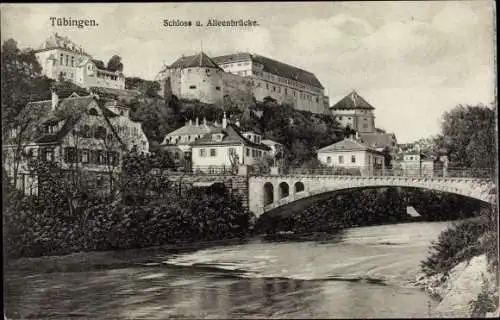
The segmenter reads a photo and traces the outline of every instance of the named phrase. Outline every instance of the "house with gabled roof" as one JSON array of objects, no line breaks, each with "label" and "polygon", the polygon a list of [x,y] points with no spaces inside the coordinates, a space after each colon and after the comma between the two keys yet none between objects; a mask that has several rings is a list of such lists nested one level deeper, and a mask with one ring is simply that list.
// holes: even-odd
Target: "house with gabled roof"
[{"label": "house with gabled roof", "polygon": [[360,169],[361,173],[368,174],[377,170],[382,170],[385,166],[384,154],[362,143],[356,138],[351,136],[328,146],[322,148],[317,151],[317,157],[320,162],[325,165],[331,167],[350,169]]},{"label": "house with gabled roof", "polygon": [[245,135],[236,124],[228,123],[225,112],[221,127],[211,131],[190,144],[192,157],[191,159],[193,171],[208,172],[217,172],[221,170],[228,171],[237,166],[245,165],[250,166],[258,163],[265,156],[270,152],[270,148],[261,142],[261,136],[255,132],[245,131]]},{"label": "house with gabled roof", "polygon": [[13,178],[16,186],[29,194],[37,194],[37,180],[30,165],[31,160],[38,159],[55,162],[63,169],[70,171],[76,169],[81,170],[96,177],[96,181],[105,181],[110,175],[120,171],[122,155],[133,151],[141,153],[147,153],[149,149],[149,144],[140,123],[130,120],[127,107],[120,105],[113,101],[104,101],[95,95],[80,96],[73,94],[65,98],[60,99],[54,88],[51,100],[31,102],[23,109],[18,117],[20,126],[12,129],[10,135],[3,146],[6,172]]}]

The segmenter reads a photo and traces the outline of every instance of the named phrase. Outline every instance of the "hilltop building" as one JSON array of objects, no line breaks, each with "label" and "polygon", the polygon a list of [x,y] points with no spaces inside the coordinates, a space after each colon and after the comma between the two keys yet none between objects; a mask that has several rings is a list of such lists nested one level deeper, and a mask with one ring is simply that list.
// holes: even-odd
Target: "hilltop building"
[{"label": "hilltop building", "polygon": [[295,109],[313,112],[313,113],[328,114],[328,98],[324,94],[324,88],[314,74],[288,64],[259,55],[248,53],[239,53],[215,57],[211,59],[203,52],[196,55],[180,58],[170,65],[165,67],[158,75],[156,80],[160,82],[164,95],[170,92],[179,98],[196,99],[206,103],[220,103],[225,96],[234,99],[251,101],[253,96],[257,101],[262,101],[267,97],[271,97],[279,103],[291,103]]},{"label": "hilltop building", "polygon": [[42,73],[49,78],[57,80],[65,80],[73,82],[85,88],[94,87],[101,87],[119,89],[125,89],[125,76],[119,71],[114,72],[107,69],[102,61],[93,59],[91,55],[84,51],[81,46],[77,45],[68,38],[54,33],[45,40],[37,50],[35,50],[35,55],[42,68]]},{"label": "hilltop building", "polygon": [[[149,144],[140,123],[130,120],[128,108],[120,105],[114,101],[102,101],[96,95],[80,96],[73,94],[67,98],[59,99],[57,92],[53,89],[51,100],[44,101],[30,102],[22,112],[27,114],[23,118],[33,115],[33,124],[21,134],[18,128],[11,131],[7,141],[3,148],[6,158],[5,167],[8,175],[13,178],[16,171],[16,181],[12,182],[27,194],[38,194],[38,177],[34,174],[30,164],[31,160],[38,159],[55,162],[63,169],[70,171],[79,170],[85,173],[90,190],[104,188],[110,176],[121,171],[121,158],[125,152],[134,151],[140,153],[148,153]],[[18,147],[22,150],[21,154],[17,154]]]},{"label": "hilltop building", "polygon": [[376,128],[375,123],[374,107],[369,103],[355,91],[353,91],[339,101],[330,108],[332,114],[337,121],[344,127],[348,127],[356,131],[358,134],[360,142],[378,151],[381,151],[386,148],[392,151],[397,148],[397,140],[394,133],[387,133],[382,130]]}]

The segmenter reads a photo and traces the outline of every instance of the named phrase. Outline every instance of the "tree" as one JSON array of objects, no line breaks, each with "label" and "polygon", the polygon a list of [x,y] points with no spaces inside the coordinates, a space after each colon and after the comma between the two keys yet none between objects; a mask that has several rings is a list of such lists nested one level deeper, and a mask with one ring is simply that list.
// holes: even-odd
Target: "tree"
[{"label": "tree", "polygon": [[17,46],[17,42],[13,39],[8,39],[2,44],[1,53],[1,69],[2,79],[1,84],[2,92],[1,97],[3,125],[3,129],[11,129],[9,125],[12,121],[31,99],[33,89],[30,82],[41,75],[42,68],[38,62],[33,51],[21,51]]},{"label": "tree", "polygon": [[121,57],[117,55],[113,55],[109,60],[107,65],[107,69],[110,71],[114,72],[117,71],[122,72],[124,67],[122,61],[121,63],[122,58]]},{"label": "tree", "polygon": [[453,166],[468,167],[486,169],[493,169],[495,166],[497,153],[495,141],[496,134],[495,121],[495,111],[483,105],[472,106],[468,105],[467,106],[459,105],[450,111],[445,113],[443,117],[441,137],[436,139],[439,149],[443,149],[447,150],[450,161]]}]

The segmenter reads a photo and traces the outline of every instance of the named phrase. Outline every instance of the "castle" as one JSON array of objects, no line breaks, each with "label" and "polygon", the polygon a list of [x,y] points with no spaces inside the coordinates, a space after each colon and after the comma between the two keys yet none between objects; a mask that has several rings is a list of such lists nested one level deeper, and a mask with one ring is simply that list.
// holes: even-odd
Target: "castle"
[{"label": "castle", "polygon": [[232,98],[238,96],[251,101],[253,97],[258,101],[262,101],[267,97],[271,97],[279,103],[290,103],[295,109],[322,114],[329,114],[329,99],[324,93],[324,88],[314,74],[290,65],[259,55],[247,53],[239,53],[210,58],[203,51],[195,55],[180,58],[170,65],[161,70],[156,79],[160,84],[164,94],[169,92],[179,98],[190,99],[196,99],[204,103],[221,104],[226,97]]},{"label": "castle", "polygon": [[55,33],[45,40],[39,48],[34,51],[37,59],[42,69],[43,74],[52,79],[70,81],[84,88],[99,87],[118,89],[125,89],[125,77],[121,72],[108,70],[102,61],[93,59],[91,55],[87,53],[79,46],[72,42],[69,38],[61,36]]}]

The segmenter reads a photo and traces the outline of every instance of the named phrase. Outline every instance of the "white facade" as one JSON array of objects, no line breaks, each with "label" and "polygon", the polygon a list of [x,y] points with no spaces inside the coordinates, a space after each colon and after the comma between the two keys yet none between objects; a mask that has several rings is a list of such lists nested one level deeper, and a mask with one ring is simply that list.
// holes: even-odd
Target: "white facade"
[{"label": "white facade", "polygon": [[361,133],[371,133],[375,132],[375,116],[371,110],[359,109],[336,109],[331,111],[335,119],[344,127],[348,126],[353,129]]},{"label": "white facade", "polygon": [[86,88],[91,87],[101,87],[117,89],[125,89],[125,79],[124,75],[120,72],[113,72],[106,70],[100,69],[93,63],[91,59],[86,59],[78,66],[76,73],[76,83],[81,86]]},{"label": "white facade", "polygon": [[117,89],[125,89],[125,78],[122,73],[98,69],[92,61],[92,56],[88,54],[79,46],[78,46],[66,37],[62,37],[56,33],[44,41],[40,49],[35,50],[35,55],[42,68],[42,74],[52,79],[70,81],[86,88],[91,87],[101,87]]},{"label": "white facade", "polygon": [[377,165],[382,166],[384,162],[384,157],[376,153],[371,152],[367,151],[333,151],[331,152],[318,152],[318,159],[324,164],[331,167],[356,168],[365,168],[372,167]]},{"label": "white facade", "polygon": [[238,155],[238,163],[241,165],[253,165],[258,163],[268,152],[258,148],[249,147],[242,144],[236,145],[231,145],[218,145],[196,146],[192,146],[192,165],[193,171],[200,171],[205,172],[210,171],[211,167],[215,169],[223,167],[228,169],[231,168],[231,153],[234,152]]}]

